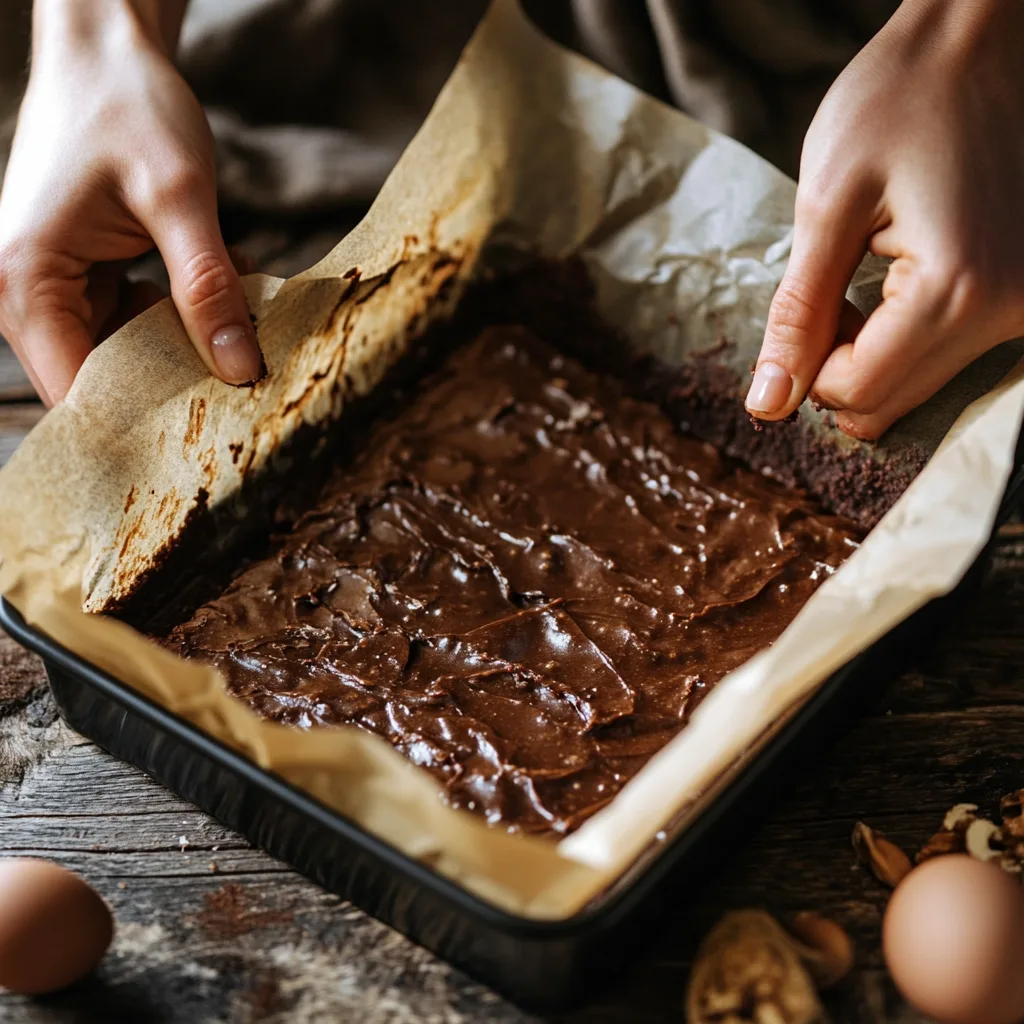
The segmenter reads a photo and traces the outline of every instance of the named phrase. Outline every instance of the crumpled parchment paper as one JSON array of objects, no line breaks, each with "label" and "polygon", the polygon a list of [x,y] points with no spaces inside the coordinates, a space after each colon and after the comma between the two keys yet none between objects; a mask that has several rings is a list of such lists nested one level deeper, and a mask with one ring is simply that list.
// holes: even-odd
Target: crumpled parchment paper
[{"label": "crumpled parchment paper", "polygon": [[[777,643],[718,684],[686,729],[639,773],[610,805],[559,844],[502,833],[442,804],[433,782],[380,739],[352,727],[299,731],[260,720],[226,691],[214,670],[179,660],[120,621],[97,614],[125,595],[202,509],[225,509],[245,519],[244,479],[280,468],[282,446],[304,425],[328,423],[376,384],[426,324],[450,312],[479,269],[519,250],[551,257],[582,255],[597,285],[599,307],[641,350],[677,365],[726,336],[734,345],[721,356],[743,374],[757,353],[769,304],[789,251],[795,185],[755,155],[540,37],[512,0],[496,0],[426,121],[363,221],[322,262],[287,282],[255,275],[245,282],[270,375],[251,390],[227,387],[207,376],[168,301],[140,316],[91,355],[64,405],[47,415],[0,475],[0,589],[26,619],[71,649],[487,900],[526,916],[567,917],[609,884],[668,826],[684,828],[736,766],[826,676],[934,595],[951,590],[985,544],[1012,465],[1024,399],[1024,381],[1011,373],[1021,347],[1008,345],[981,361],[864,457],[897,462],[910,447],[935,453],[914,484],[840,571],[826,582]],[[884,267],[866,261],[851,294],[864,309],[874,302]],[[812,409],[802,410],[802,427],[850,449]]]}]

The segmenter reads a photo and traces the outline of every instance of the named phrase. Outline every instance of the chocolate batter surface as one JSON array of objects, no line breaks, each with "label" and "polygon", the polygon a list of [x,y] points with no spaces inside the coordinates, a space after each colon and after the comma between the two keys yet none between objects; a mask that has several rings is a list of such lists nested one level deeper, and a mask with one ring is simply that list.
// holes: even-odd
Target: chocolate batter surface
[{"label": "chocolate batter surface", "polygon": [[303,727],[349,722],[379,734],[444,784],[450,802],[512,830],[564,834],[600,808],[679,730],[708,688],[778,636],[813,592],[857,545],[856,528],[818,513],[802,496],[722,460],[713,448],[679,434],[657,406],[627,398],[617,381],[599,377],[522,329],[494,327],[449,358],[394,419],[376,424],[364,449],[335,471],[316,504],[263,560],[254,563],[164,641],[178,654],[218,665],[233,692],[266,717]]}]

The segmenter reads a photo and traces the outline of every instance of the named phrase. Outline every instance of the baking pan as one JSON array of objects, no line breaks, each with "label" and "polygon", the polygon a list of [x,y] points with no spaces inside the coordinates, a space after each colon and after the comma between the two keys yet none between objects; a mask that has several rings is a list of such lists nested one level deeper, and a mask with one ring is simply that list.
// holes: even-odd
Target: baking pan
[{"label": "baking pan", "polygon": [[[0,624],[15,640],[42,657],[58,708],[71,727],[115,756],[130,763],[277,858],[523,1006],[534,1010],[564,1008],[592,996],[622,974],[630,959],[658,937],[658,912],[670,908],[677,922],[697,872],[714,870],[734,835],[749,835],[752,820],[764,815],[774,794],[781,792],[784,772],[819,754],[841,728],[874,703],[885,685],[975,589],[988,561],[991,542],[953,593],[931,602],[833,675],[731,774],[702,813],[687,828],[657,844],[617,882],[571,918],[557,922],[531,920],[504,912],[394,849],[303,792],[221,744],[26,624],[16,608],[0,598]],[[1019,441],[1014,469],[995,528],[1013,512],[1024,493],[1022,446]]]}]

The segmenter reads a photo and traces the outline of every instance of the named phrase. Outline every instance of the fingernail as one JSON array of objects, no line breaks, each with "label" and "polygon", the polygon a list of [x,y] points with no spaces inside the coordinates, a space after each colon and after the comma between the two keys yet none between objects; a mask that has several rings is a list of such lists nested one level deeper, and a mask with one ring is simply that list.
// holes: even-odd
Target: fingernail
[{"label": "fingernail", "polygon": [[761,363],[756,369],[753,380],[745,401],[746,408],[755,413],[773,414],[782,410],[790,398],[793,385],[793,378],[782,366],[769,361]]},{"label": "fingernail", "polygon": [[212,355],[218,373],[225,382],[236,385],[252,383],[260,378],[263,372],[263,362],[253,330],[236,324],[217,331],[212,340]]}]

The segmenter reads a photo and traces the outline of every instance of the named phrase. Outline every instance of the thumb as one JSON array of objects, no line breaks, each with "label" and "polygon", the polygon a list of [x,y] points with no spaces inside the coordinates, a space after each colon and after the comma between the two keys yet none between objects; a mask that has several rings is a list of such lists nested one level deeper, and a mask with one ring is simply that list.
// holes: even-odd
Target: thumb
[{"label": "thumb", "polygon": [[863,204],[838,195],[833,206],[810,204],[798,197],[791,256],[785,273],[773,299],[763,342],[745,404],[748,411],[760,419],[781,420],[793,413],[805,398],[835,342],[847,288],[867,246],[870,223]]},{"label": "thumb", "polygon": [[226,383],[240,385],[257,381],[264,373],[264,365],[240,280],[222,238],[217,218],[215,195],[193,197],[189,206],[162,213],[146,226],[167,266],[173,300],[193,345],[212,373]]}]

